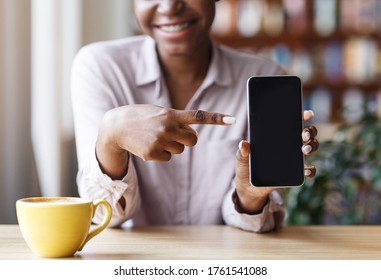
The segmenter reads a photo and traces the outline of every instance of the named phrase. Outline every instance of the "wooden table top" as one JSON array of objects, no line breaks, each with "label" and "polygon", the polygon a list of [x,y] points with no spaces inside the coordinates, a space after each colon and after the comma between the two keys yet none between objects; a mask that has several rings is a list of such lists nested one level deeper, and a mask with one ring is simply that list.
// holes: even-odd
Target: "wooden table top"
[{"label": "wooden table top", "polygon": [[[99,235],[90,240],[81,252],[77,252],[71,259],[112,260],[140,260],[144,259],[157,260],[217,260],[221,259],[230,260],[243,259],[274,260],[381,260],[381,226],[287,226],[278,232],[260,234],[248,232],[227,226],[149,226],[129,229],[107,229]],[[30,250],[22,237],[18,225],[0,225],[0,259],[17,260],[39,259]]]}]

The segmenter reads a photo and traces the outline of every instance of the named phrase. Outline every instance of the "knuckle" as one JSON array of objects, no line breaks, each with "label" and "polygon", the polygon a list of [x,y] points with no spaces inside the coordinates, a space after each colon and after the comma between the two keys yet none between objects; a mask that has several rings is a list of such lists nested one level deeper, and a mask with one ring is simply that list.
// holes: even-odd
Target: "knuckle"
[{"label": "knuckle", "polygon": [[153,143],[143,151],[142,156],[141,156],[143,160],[147,161],[149,160],[153,160],[157,158],[158,152],[158,147],[159,147],[157,143]]},{"label": "knuckle", "polygon": [[172,109],[170,108],[162,107],[160,110],[160,112],[161,114],[166,116],[171,115],[171,113]]},{"label": "knuckle", "polygon": [[238,150],[236,154],[237,162],[240,166],[248,166],[249,162],[248,163],[248,158],[243,157],[240,151]]},{"label": "knuckle", "polygon": [[141,157],[144,161],[148,161],[153,159],[152,153],[153,154],[151,150],[147,150],[149,151],[145,151],[142,155]]},{"label": "knuckle", "polygon": [[171,109],[163,108],[163,113],[162,111],[161,116],[160,123],[157,129],[162,132],[172,132],[174,131],[176,126],[175,117],[172,109],[172,112]]},{"label": "knuckle", "polygon": [[165,120],[163,124],[160,128],[160,132],[159,133],[160,137],[165,137],[165,135],[174,131],[174,127],[170,125],[170,123],[168,122],[170,122],[169,118]]},{"label": "knuckle", "polygon": [[194,120],[196,120],[198,122],[202,122],[206,120],[206,112],[202,110],[198,110],[194,112],[193,116]]},{"label": "knuckle", "polygon": [[211,117],[211,120],[215,123],[217,123],[221,121],[221,118],[219,114],[215,113],[213,113]]},{"label": "knuckle", "polygon": [[157,156],[157,152],[155,150],[151,150],[147,152],[146,155],[146,159],[149,160],[154,160]]},{"label": "knuckle", "polygon": [[165,107],[161,108],[159,114],[162,120],[165,121],[171,120],[173,117],[173,110],[170,108],[163,108]]},{"label": "knuckle", "polygon": [[314,147],[318,147],[319,145],[319,143],[317,139],[313,138],[309,140],[304,144],[306,145],[310,145]]},{"label": "knuckle", "polygon": [[150,159],[149,155],[145,153],[144,153],[140,156],[143,161],[149,161]]},{"label": "knuckle", "polygon": [[318,132],[316,127],[311,125],[311,126],[306,127],[305,130],[309,131],[311,135],[311,137],[316,137],[316,136]]},{"label": "knuckle", "polygon": [[314,139],[311,139],[306,143],[313,146],[314,147],[318,147],[319,145],[319,143],[317,139],[313,138]]},{"label": "knuckle", "polygon": [[154,153],[158,150],[161,150],[163,145],[162,146],[162,142],[160,138],[161,137],[155,137],[152,141],[150,151],[150,153]]}]

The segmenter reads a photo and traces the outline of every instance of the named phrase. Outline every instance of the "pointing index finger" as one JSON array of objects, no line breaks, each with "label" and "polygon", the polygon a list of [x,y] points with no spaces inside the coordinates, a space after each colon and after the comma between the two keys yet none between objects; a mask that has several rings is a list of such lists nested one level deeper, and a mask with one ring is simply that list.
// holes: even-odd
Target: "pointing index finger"
[{"label": "pointing index finger", "polygon": [[231,125],[235,123],[235,118],[231,116],[219,113],[200,110],[176,110],[176,118],[181,122],[185,124],[202,124],[225,125]]}]

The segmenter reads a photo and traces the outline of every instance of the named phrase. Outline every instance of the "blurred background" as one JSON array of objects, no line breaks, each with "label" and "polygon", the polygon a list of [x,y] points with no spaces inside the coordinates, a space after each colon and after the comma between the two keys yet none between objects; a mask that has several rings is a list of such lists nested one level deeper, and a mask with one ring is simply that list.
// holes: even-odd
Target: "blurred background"
[{"label": "blurred background", "polygon": [[[212,31],[215,40],[243,51],[254,52],[279,62],[290,74],[298,75],[303,81],[304,107],[315,111],[314,125],[318,126],[321,145],[318,153],[308,159],[318,167],[318,175],[313,179],[306,180],[305,187],[284,191],[288,224],[381,224],[381,127],[379,120],[381,109],[380,93],[381,79],[381,0],[221,0],[217,5],[217,12]],[[81,46],[92,42],[130,36],[139,32],[132,14],[132,0],[0,0],[0,206],[0,223],[16,223],[14,205],[18,198],[37,195],[52,196],[77,195],[75,179],[77,169],[70,97],[70,68],[74,56]]]},{"label": "blurred background", "polygon": [[52,196],[77,195],[75,179],[77,169],[70,97],[70,68],[74,56],[81,46],[96,41],[118,38],[132,35],[135,31],[131,0],[0,0],[0,156],[0,223],[16,223],[15,202],[18,198],[37,195]]}]

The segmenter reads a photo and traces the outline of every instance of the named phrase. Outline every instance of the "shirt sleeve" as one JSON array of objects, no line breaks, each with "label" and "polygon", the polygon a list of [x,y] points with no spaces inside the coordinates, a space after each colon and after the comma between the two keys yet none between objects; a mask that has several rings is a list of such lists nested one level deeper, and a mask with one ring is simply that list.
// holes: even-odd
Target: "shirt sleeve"
[{"label": "shirt sleeve", "polygon": [[[109,227],[119,226],[131,217],[140,204],[139,188],[137,186],[137,175],[132,161],[130,158],[128,172],[122,180],[113,180],[101,171],[94,152],[93,158],[89,158],[89,160],[79,172],[77,176],[78,190],[81,197],[87,198],[93,200],[101,198],[106,199],[111,205],[113,214],[110,222]],[[100,224],[104,216],[104,208],[99,208],[94,215],[93,222]],[[123,210],[119,202],[122,196],[123,196],[126,202],[126,206]]]},{"label": "shirt sleeve", "polygon": [[233,187],[224,198],[222,212],[224,220],[227,225],[233,226],[244,230],[249,231],[260,233],[267,232],[280,229],[283,225],[285,214],[283,205],[283,201],[278,191],[274,191],[270,193],[269,198],[261,213],[253,215],[246,214],[238,212],[235,208],[232,198],[233,191],[236,189]]},{"label": "shirt sleeve", "polygon": [[[71,81],[71,88],[75,133],[78,167],[77,181],[79,196],[93,200],[102,198],[107,200],[111,204],[113,212],[112,218],[109,226],[118,226],[130,218],[140,204],[140,199],[138,187],[138,181],[133,162],[130,157],[128,172],[122,180],[113,180],[101,171],[95,152],[96,141],[100,124],[105,113],[109,110],[118,106],[115,102],[114,92],[107,82],[107,73],[102,72],[104,68],[99,67],[100,62],[95,59],[103,55],[85,46],[77,55],[73,63]],[[103,219],[104,212],[101,206],[93,218],[94,222],[98,223]],[[127,204],[124,210],[118,202],[123,195]]]}]

